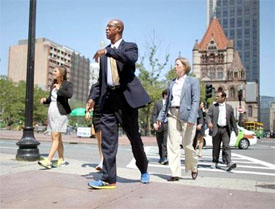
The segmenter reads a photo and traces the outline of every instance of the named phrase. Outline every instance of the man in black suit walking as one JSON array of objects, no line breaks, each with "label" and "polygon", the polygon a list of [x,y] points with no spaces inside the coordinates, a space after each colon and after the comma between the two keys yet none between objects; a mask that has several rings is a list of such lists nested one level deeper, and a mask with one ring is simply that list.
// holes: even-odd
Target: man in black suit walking
[{"label": "man in black suit walking", "polygon": [[92,110],[95,100],[99,104],[101,115],[102,149],[104,158],[103,167],[103,173],[101,180],[88,182],[90,187],[98,189],[116,188],[116,157],[118,145],[118,129],[120,124],[130,140],[133,154],[136,160],[136,164],[141,173],[141,183],[148,183],[150,175],[147,171],[148,163],[139,131],[138,120],[138,108],[142,107],[151,102],[151,99],[136,76],[135,75],[135,63],[138,58],[138,49],[136,43],[125,42],[122,38],[124,27],[122,20],[112,19],[106,27],[106,36],[112,43],[105,48],[98,50],[93,57],[97,62],[100,58],[100,69],[98,82],[93,92],[88,101],[89,105],[88,111]]},{"label": "man in black suit walking", "polygon": [[168,93],[168,89],[164,89],[166,90],[163,90],[162,95],[163,99],[155,102],[152,113],[152,121],[154,128],[154,129],[156,132],[156,136],[159,152],[159,154],[160,158],[159,163],[163,165],[167,165],[168,164],[167,155],[167,142],[168,128],[167,121],[161,125],[163,126],[159,127],[157,125],[157,118],[167,98]]},{"label": "man in black suit walking", "polygon": [[220,91],[216,93],[216,103],[209,108],[206,119],[209,128],[209,132],[212,136],[213,144],[213,153],[212,151],[213,159],[213,163],[212,168],[218,168],[219,157],[220,151],[221,142],[223,142],[223,154],[224,154],[223,158],[227,166],[227,171],[231,171],[233,169],[237,167],[236,163],[231,163],[231,150],[229,145],[230,137],[232,130],[238,135],[238,131],[234,115],[233,107],[225,103],[226,97],[226,92]]}]

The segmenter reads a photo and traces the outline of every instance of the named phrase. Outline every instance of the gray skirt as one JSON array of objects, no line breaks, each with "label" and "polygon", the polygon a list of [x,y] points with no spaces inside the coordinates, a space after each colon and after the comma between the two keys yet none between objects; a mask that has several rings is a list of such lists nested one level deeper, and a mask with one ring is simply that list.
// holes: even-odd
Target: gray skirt
[{"label": "gray skirt", "polygon": [[66,133],[68,122],[68,115],[62,115],[60,114],[57,106],[57,102],[51,102],[48,111],[48,123],[47,130],[50,132],[61,132]]}]

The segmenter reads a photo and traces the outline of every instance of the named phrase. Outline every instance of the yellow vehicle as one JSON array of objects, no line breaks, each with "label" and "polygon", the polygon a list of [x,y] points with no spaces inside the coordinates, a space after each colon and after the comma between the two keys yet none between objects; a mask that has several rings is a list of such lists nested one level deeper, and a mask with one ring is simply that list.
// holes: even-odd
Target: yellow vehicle
[{"label": "yellow vehicle", "polygon": [[254,131],[255,133],[258,138],[263,138],[264,136],[264,127],[263,123],[259,122],[252,121],[248,121],[244,123],[244,128],[248,129],[249,130]]}]

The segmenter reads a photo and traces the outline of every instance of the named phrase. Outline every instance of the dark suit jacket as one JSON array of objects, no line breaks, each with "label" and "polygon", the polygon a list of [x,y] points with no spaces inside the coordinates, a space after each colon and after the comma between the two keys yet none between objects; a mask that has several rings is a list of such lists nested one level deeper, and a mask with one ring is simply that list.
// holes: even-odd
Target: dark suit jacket
[{"label": "dark suit jacket", "polygon": [[104,104],[107,91],[107,57],[111,57],[115,59],[117,64],[118,72],[120,79],[120,88],[128,104],[133,108],[137,108],[142,107],[149,103],[151,103],[151,99],[138,79],[135,75],[135,64],[138,58],[138,49],[135,43],[126,42],[122,40],[118,49],[112,48],[111,49],[111,45],[107,46],[106,49],[107,52],[105,56],[100,57],[100,67],[99,78],[96,86],[90,97],[91,98],[96,101],[98,101],[100,107],[100,111],[102,111]]},{"label": "dark suit jacket", "polygon": [[[65,80],[64,82],[63,80],[61,87],[57,92],[57,106],[59,111],[61,115],[66,115],[71,113],[71,109],[68,102],[68,99],[72,97],[73,93],[73,84],[70,82]],[[51,97],[52,87],[49,94],[49,96],[44,103],[45,104],[50,104],[51,100]]]},{"label": "dark suit jacket", "polygon": [[[219,114],[219,105],[220,104],[216,103],[212,105],[211,105],[208,111],[206,118],[207,124],[211,122],[213,124],[213,128],[212,131],[208,132],[210,133],[210,135],[214,136],[217,134],[218,130],[218,125],[217,125]],[[238,136],[238,131],[234,115],[233,107],[227,104],[226,105],[226,119],[228,135],[230,136],[232,131],[234,131]]]},{"label": "dark suit jacket", "polygon": [[[156,123],[157,122],[157,118],[159,114],[159,113],[161,110],[163,106],[163,101],[162,99],[157,101],[156,101],[153,108],[152,115],[152,124]],[[161,132],[165,129],[162,128],[165,126],[161,126],[158,130],[157,132]]]}]

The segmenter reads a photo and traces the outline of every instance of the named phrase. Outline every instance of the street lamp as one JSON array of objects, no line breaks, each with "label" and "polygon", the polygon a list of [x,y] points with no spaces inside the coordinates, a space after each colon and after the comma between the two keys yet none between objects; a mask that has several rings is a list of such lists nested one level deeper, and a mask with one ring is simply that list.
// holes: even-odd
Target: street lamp
[{"label": "street lamp", "polygon": [[27,72],[26,79],[26,85],[25,108],[25,127],[23,131],[23,135],[21,139],[16,143],[19,147],[17,151],[16,158],[18,160],[34,161],[39,159],[40,157],[39,151],[37,147],[40,143],[35,139],[33,131],[33,99],[34,77],[34,71],[35,49],[35,32],[36,10],[36,0],[30,0],[29,21],[28,44]]},{"label": "street lamp", "polygon": [[239,107],[238,109],[239,113],[239,125],[242,126],[242,108],[241,103],[243,95],[243,87],[244,86],[240,85],[238,87],[238,93]]}]

